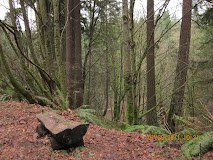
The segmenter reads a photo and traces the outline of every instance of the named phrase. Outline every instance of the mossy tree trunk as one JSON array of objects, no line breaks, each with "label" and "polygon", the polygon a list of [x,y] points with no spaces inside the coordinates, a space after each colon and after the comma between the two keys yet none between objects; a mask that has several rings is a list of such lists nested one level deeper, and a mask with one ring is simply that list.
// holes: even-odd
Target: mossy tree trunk
[{"label": "mossy tree trunk", "polygon": [[129,19],[128,4],[128,0],[122,0],[122,11],[123,29],[123,46],[124,64],[124,87],[127,103],[127,115],[128,123],[130,124],[134,124],[134,101],[132,77],[131,60],[130,42],[131,42],[130,38],[129,23]]},{"label": "mossy tree trunk", "polygon": [[50,26],[54,24],[50,15],[52,14],[51,11],[51,2],[50,4],[49,0],[38,0],[37,5],[37,6],[39,9],[39,15],[40,31],[42,42],[41,44],[43,49],[44,49],[44,63],[46,66],[46,70],[49,75],[51,75],[55,76],[55,71],[56,67],[54,51],[54,46],[53,48],[54,42],[54,36],[52,36],[53,31],[53,27]]},{"label": "mossy tree trunk", "polygon": [[178,124],[174,119],[174,115],[181,116],[182,116],[185,88],[187,77],[187,73],[189,61],[190,37],[191,39],[191,16],[192,4],[192,0],[183,0],[183,5],[182,12],[183,18],[182,18],[180,34],[179,47],[178,59],[176,69],[176,74],[174,84],[173,93],[172,95],[170,107],[168,115],[168,119],[167,119],[169,127],[172,132],[178,131]]},{"label": "mossy tree trunk", "polygon": [[62,42],[60,38],[60,27],[59,10],[59,4],[60,4],[59,0],[53,0],[54,17],[54,47],[56,58],[57,65],[58,67],[57,78],[59,82],[60,88],[61,89],[65,92],[66,91],[65,86],[66,80],[65,76],[66,76],[64,63],[63,62],[61,50],[61,46]]},{"label": "mossy tree trunk", "polygon": [[[18,71],[23,74],[19,76],[15,75],[12,67],[8,65],[9,61],[8,56],[4,56],[3,59],[5,67],[8,71],[9,68],[8,75],[10,81],[13,86],[15,91],[19,92],[22,96],[30,102],[39,103],[43,105],[49,104],[54,106],[53,99],[54,101],[53,93],[56,87],[55,80],[45,71],[50,67],[55,64],[48,65],[47,68],[43,69],[42,60],[46,60],[42,53],[45,52],[46,55],[45,45],[41,52],[35,52],[37,46],[34,44],[33,37],[36,33],[32,35],[31,31],[28,17],[27,10],[28,5],[25,4],[24,1],[17,2],[21,7],[21,12],[17,12],[17,8],[15,8],[13,0],[9,0],[10,13],[9,16],[11,21],[11,25],[5,21],[0,21],[0,25],[5,35],[5,37],[8,41],[12,49],[16,55],[17,59],[21,63],[15,63]],[[23,16],[24,25],[25,29],[24,33],[22,29],[18,17],[19,15]],[[38,12],[36,12],[37,16],[37,20],[41,22],[41,16]],[[41,30],[42,26],[40,22],[40,24],[37,29]],[[44,34],[41,38],[45,42],[44,38]],[[21,82],[25,85],[20,85],[19,82]],[[40,47],[41,46],[46,43],[41,43]]]},{"label": "mossy tree trunk", "polygon": [[102,19],[103,19],[105,34],[104,33],[105,49],[105,92],[104,90],[105,100],[103,116],[105,116],[108,110],[109,106],[109,95],[110,79],[110,71],[109,66],[110,68],[109,63],[109,48],[108,41],[109,43],[109,38],[110,34],[109,36],[108,15],[108,5],[106,5],[104,9],[105,11],[106,9],[106,12],[103,17]]},{"label": "mossy tree trunk", "polygon": [[137,88],[137,84],[136,67],[136,53],[135,48],[134,33],[135,29],[134,31],[134,12],[135,0],[130,0],[129,16],[130,18],[129,26],[130,34],[130,47],[131,61],[132,77],[132,86],[133,84],[132,88],[133,100],[134,105],[133,103],[134,109],[134,124],[138,124],[138,114],[139,108],[137,106],[137,90],[136,86]]},{"label": "mossy tree trunk", "polygon": [[[26,36],[23,38],[26,38],[27,46],[27,51],[29,47],[30,54],[28,54],[28,58],[31,59],[32,59],[33,63],[40,67],[41,66],[38,59],[36,54],[35,51],[32,39],[32,35],[29,23],[29,19],[26,11],[26,7],[24,1],[20,1],[21,8],[24,22]],[[42,92],[46,93],[46,94],[49,98],[51,97],[49,93],[48,95],[47,92],[43,91],[46,89],[40,84],[41,82],[38,78],[37,83]],[[32,77],[33,74],[38,75],[34,69],[33,69],[33,73],[32,75],[31,73],[29,77],[28,74],[30,73],[26,73],[26,76],[28,76],[28,83],[32,83],[30,82],[34,76]],[[17,28],[14,17],[16,16],[12,15],[11,14],[11,18],[13,22],[13,26],[16,28]],[[24,66],[23,70],[30,72],[30,68],[35,68],[34,67],[30,67]],[[22,41],[20,35],[20,33],[16,33],[18,42],[20,42]],[[37,68],[39,73],[42,75],[43,74],[41,70]],[[42,79],[44,80],[42,81],[47,82],[48,77]],[[15,9],[11,7],[11,10],[14,15],[13,10]],[[38,89],[34,88],[31,84],[31,88],[33,87],[35,91]],[[19,52],[24,52],[24,50],[23,50]],[[21,43],[17,44],[20,45]],[[24,54],[26,53],[21,53]],[[52,90],[51,88],[50,91]],[[30,78],[31,76],[32,78]]]},{"label": "mossy tree trunk", "polygon": [[31,103],[36,103],[36,101],[30,93],[19,83],[18,82],[15,78],[11,71],[5,56],[2,48],[2,43],[0,38],[0,56],[4,67],[8,77],[12,85],[17,91],[19,93],[23,96]]},{"label": "mossy tree trunk", "polygon": [[[112,72],[111,85],[113,92],[113,97],[114,103],[113,101],[114,106],[113,115],[113,120],[117,121],[120,120],[121,112],[121,103],[124,97],[123,84],[124,84],[123,81],[123,50],[121,47],[120,52],[121,52],[120,56],[121,58],[119,63],[117,62],[114,54],[112,54],[112,59],[111,57],[112,64],[112,68],[114,68],[114,70]],[[116,66],[120,66],[119,69],[119,71],[116,70]]]}]

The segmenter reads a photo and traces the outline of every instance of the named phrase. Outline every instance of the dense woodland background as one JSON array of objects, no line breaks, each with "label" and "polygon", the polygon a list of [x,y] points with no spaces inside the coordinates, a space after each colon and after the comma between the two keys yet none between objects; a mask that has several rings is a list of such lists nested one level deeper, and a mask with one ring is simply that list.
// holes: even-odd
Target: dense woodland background
[{"label": "dense woodland background", "polygon": [[[134,15],[135,0],[123,0],[122,2],[114,0],[89,0],[85,1],[73,0],[62,1],[58,0],[8,0],[9,9],[5,19],[0,21],[0,68],[0,101],[11,100],[26,101],[43,105],[47,105],[55,109],[74,109],[80,107],[93,109],[96,114],[117,122],[124,122],[130,124],[146,124],[160,126],[171,132],[181,131],[186,127],[195,129],[199,132],[211,131],[213,126],[213,93],[213,76],[212,72],[213,66],[213,17],[212,0],[183,0],[183,15],[181,19],[171,16],[167,7],[170,1],[166,0],[154,11],[154,0],[147,0],[147,11],[141,8],[141,12],[146,12],[148,16],[135,20]],[[29,21],[29,8],[35,12],[36,18],[33,22]]]}]

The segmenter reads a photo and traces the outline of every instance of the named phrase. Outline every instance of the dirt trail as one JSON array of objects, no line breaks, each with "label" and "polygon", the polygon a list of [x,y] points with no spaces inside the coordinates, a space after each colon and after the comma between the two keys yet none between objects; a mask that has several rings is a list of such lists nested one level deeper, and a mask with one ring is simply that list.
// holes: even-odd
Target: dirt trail
[{"label": "dirt trail", "polygon": [[[85,143],[85,147],[80,147],[69,153],[66,151],[52,151],[49,142],[48,137],[42,138],[37,138],[37,135],[35,131],[36,127],[39,123],[36,118],[36,114],[40,113],[45,110],[48,110],[48,108],[37,105],[28,104],[24,102],[20,103],[12,101],[7,102],[0,102],[0,160],[69,160],[80,159],[85,160],[89,159],[94,160],[150,160],[167,160],[172,159],[176,156],[176,159],[184,159],[182,153],[178,150],[167,147],[163,148],[151,141],[147,140],[145,136],[138,133],[128,133],[114,130],[110,130],[91,124],[84,138]],[[69,119],[79,120],[75,115],[69,112],[63,112],[62,115]]]}]

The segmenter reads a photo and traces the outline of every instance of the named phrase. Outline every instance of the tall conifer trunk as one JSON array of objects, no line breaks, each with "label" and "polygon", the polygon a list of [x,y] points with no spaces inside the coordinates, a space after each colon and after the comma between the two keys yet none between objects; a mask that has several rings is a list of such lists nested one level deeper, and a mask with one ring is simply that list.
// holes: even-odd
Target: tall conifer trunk
[{"label": "tall conifer trunk", "polygon": [[154,45],[154,29],[155,31],[154,22],[154,0],[147,0],[147,59],[146,57],[147,61],[147,110],[150,110],[147,115],[147,123],[150,125],[157,125],[157,119],[156,104],[156,100],[155,81],[155,64]]},{"label": "tall conifer trunk", "polygon": [[80,14],[80,0],[67,0],[67,4],[68,8],[67,12],[67,16],[66,37],[66,60],[67,80],[68,93],[69,109],[73,109],[77,108],[81,106],[83,102],[83,81],[82,72],[81,51],[81,35]]},{"label": "tall conifer trunk", "polygon": [[183,5],[182,14],[183,16],[181,26],[180,36],[179,47],[178,60],[176,69],[176,73],[174,85],[173,92],[171,100],[170,108],[168,116],[168,121],[169,127],[172,132],[178,131],[178,125],[176,121],[175,123],[174,116],[174,115],[181,116],[182,116],[184,95],[185,89],[186,80],[189,61],[188,59],[189,57],[190,40],[191,34],[191,14],[192,4],[192,0],[183,0]]}]

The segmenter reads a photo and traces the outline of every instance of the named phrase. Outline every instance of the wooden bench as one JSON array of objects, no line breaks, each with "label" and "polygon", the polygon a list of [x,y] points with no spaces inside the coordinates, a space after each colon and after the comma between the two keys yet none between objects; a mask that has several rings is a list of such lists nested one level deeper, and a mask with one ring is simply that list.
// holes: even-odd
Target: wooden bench
[{"label": "wooden bench", "polygon": [[63,149],[67,149],[84,145],[83,136],[86,134],[89,124],[83,124],[79,122],[68,120],[61,116],[53,112],[46,112],[37,115],[37,118],[41,124],[37,126],[37,133],[41,136],[50,135],[51,145],[54,150]]}]

